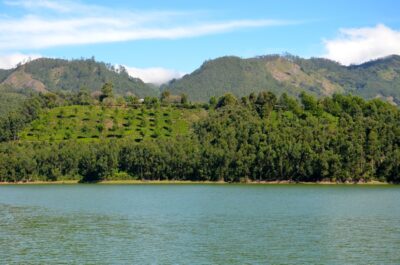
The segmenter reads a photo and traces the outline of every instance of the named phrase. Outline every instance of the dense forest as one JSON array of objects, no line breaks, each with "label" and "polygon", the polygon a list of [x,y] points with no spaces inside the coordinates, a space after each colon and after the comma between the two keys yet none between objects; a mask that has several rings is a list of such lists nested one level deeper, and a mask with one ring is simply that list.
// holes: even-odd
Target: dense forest
[{"label": "dense forest", "polygon": [[18,110],[19,108],[27,97],[28,96],[20,91],[16,91],[5,88],[0,88],[0,117],[2,117],[6,116],[9,112]]},{"label": "dense forest", "polygon": [[[319,99],[303,92],[298,99],[283,94],[278,97],[273,93],[265,91],[238,98],[229,93],[218,98],[212,97],[207,104],[191,104],[185,95],[172,99],[169,92],[165,91],[160,98],[147,97],[142,104],[135,97],[127,97],[117,100],[113,99],[112,85],[105,84],[99,99],[94,99],[83,91],[73,94],[35,94],[24,101],[21,108],[10,112],[0,120],[0,182],[32,181],[79,180],[83,182],[92,182],[117,179],[217,181],[236,182],[259,181],[279,181],[308,182],[322,181],[343,182],[377,181],[400,182],[400,112],[398,108],[379,99],[367,100],[354,96],[337,94]],[[97,131],[97,137],[91,137],[92,133],[80,138],[84,122],[95,125],[96,118],[101,123],[101,108],[107,117],[116,113],[114,118],[118,130],[134,116],[133,125],[126,126],[128,130],[137,130],[146,134],[120,133],[122,137],[109,137],[108,132],[113,132],[113,126],[90,130]],[[59,126],[62,137],[46,137],[46,130],[42,130],[39,138],[23,138],[28,128],[35,130],[35,124],[47,121],[49,126]],[[79,108],[85,106],[98,110],[99,118],[83,117],[78,126],[69,124],[71,109],[78,108],[75,118],[79,118]],[[175,124],[188,112],[204,114],[192,119],[186,119],[187,129],[180,132]],[[67,130],[71,130],[70,137],[64,138]],[[154,130],[168,128],[156,134]],[[159,122],[163,127],[156,127]]]}]

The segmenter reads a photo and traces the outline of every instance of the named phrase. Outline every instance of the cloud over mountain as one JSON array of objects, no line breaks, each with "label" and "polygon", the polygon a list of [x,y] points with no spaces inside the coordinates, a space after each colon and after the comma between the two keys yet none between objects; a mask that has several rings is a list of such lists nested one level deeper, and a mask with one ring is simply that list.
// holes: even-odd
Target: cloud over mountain
[{"label": "cloud over mountain", "polygon": [[29,54],[15,53],[11,53],[13,54],[4,55],[0,55],[0,69],[9,69],[14,68],[17,64],[22,63],[28,62],[28,61],[36,59],[41,57],[41,55],[37,54]]},{"label": "cloud over mountain", "polygon": [[334,39],[324,41],[326,53],[323,57],[337,61],[345,65],[358,64],[371,60],[394,54],[400,54],[400,31],[392,29],[382,24],[379,24],[374,27],[355,28],[343,29],[340,30],[340,35]]},{"label": "cloud over mountain", "polygon": [[175,70],[158,67],[148,68],[125,67],[130,76],[134,77],[139,78],[145,82],[148,83],[157,84],[155,85],[160,85],[169,81],[175,78],[175,79],[180,78],[185,74],[183,73]]}]

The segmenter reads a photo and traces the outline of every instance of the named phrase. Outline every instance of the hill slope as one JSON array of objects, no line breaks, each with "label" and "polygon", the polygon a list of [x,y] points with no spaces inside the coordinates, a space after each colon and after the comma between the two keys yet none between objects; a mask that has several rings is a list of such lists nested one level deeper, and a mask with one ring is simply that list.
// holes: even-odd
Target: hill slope
[{"label": "hill slope", "polygon": [[164,90],[168,89],[174,94],[186,93],[194,101],[206,101],[212,96],[220,96],[230,91],[237,96],[241,96],[267,89],[275,93],[280,94],[284,92],[296,96],[304,90],[317,96],[326,96],[335,93],[351,93],[368,98],[380,97],[397,104],[400,104],[400,56],[391,56],[359,65],[347,67],[326,59],[304,59],[292,56],[279,56],[274,55],[245,59],[234,57],[223,57],[206,62],[197,70],[179,80],[174,80],[161,88]]},{"label": "hill slope", "polygon": [[78,139],[88,141],[97,139],[116,138],[128,138],[137,142],[154,138],[163,138],[180,135],[185,135],[189,133],[191,123],[206,115],[206,111],[199,109],[183,109],[172,107],[160,107],[148,109],[144,106],[138,108],[87,106],[65,106],[48,110],[43,113],[20,133],[20,139],[30,141],[45,141],[74,140]]},{"label": "hill slope", "polygon": [[5,89],[0,89],[0,118],[4,117],[9,112],[18,110],[18,109],[22,104],[27,97],[23,94],[10,91],[8,91]]},{"label": "hill slope", "polygon": [[67,61],[69,60],[41,58],[27,63],[11,70],[0,70],[0,85],[6,85],[18,89],[32,89],[39,92],[52,91],[77,91],[83,87],[93,92],[101,89],[102,85],[106,82],[112,82],[114,86],[114,91],[119,94],[123,95],[129,93],[131,93],[141,97],[158,95],[159,92],[139,79],[130,77],[124,68],[116,69],[110,65],[103,63],[94,61],[94,59],[78,60]]},{"label": "hill slope", "polygon": [[[186,93],[192,101],[208,101],[211,96],[221,96],[229,91],[239,97],[267,89],[279,95],[284,92],[290,95],[296,96],[304,90],[316,96],[326,96],[336,93],[351,93],[368,99],[378,97],[399,105],[400,101],[400,56],[391,56],[359,65],[346,67],[330,60],[317,58],[305,59],[293,56],[280,56],[273,55],[246,59],[235,57],[223,57],[205,62],[201,67],[192,73],[161,87],[161,90],[170,90],[172,94]],[[157,96],[159,92],[158,88],[144,83],[139,79],[130,77],[124,68],[116,69],[108,64],[97,62],[93,59],[79,60],[46,59],[42,58],[27,63],[10,70],[0,70],[0,87],[12,88],[16,90],[55,91],[77,91],[83,87],[93,92],[99,90],[105,82],[113,82],[115,93],[121,95],[134,94],[142,98],[146,96]]]}]

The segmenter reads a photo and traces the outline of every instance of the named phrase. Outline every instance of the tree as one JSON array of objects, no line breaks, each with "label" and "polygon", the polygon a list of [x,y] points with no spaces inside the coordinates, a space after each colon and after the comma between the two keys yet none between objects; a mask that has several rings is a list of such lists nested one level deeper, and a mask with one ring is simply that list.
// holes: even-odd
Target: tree
[{"label": "tree", "polygon": [[86,87],[81,87],[78,93],[77,97],[76,104],[81,105],[90,105],[92,100],[90,96],[89,91]]},{"label": "tree", "polygon": [[106,177],[111,176],[117,168],[118,162],[118,152],[115,145],[111,144],[101,144],[99,145],[93,145],[87,146],[87,149],[82,151],[83,155],[82,155],[78,164],[78,170],[79,174],[83,177],[82,180],[84,182],[91,182],[100,181],[106,179]]},{"label": "tree", "polygon": [[102,95],[101,93],[100,99],[101,103],[105,98],[112,98],[113,96],[113,84],[109,82],[105,83],[101,89]]},{"label": "tree", "polygon": [[315,115],[320,116],[322,113],[322,109],[319,105],[317,100],[312,96],[304,92],[303,91],[300,95],[300,98],[305,110],[310,112],[314,114]]},{"label": "tree", "polygon": [[188,96],[184,93],[183,93],[180,95],[181,99],[181,104],[185,105],[188,104]]},{"label": "tree", "polygon": [[171,95],[171,93],[167,90],[166,90],[162,92],[160,98],[161,102],[165,103],[165,101],[166,103]]},{"label": "tree", "polygon": [[215,96],[212,96],[209,101],[210,108],[211,107],[215,107],[217,104],[217,100]]},{"label": "tree", "polygon": [[158,107],[159,105],[159,99],[156,97],[145,97],[144,100],[144,104],[145,104],[147,108]]},{"label": "tree", "polygon": [[228,93],[221,97],[220,97],[218,102],[216,108],[222,108],[222,107],[235,105],[237,104],[237,100],[235,96],[233,94],[229,93]]},{"label": "tree", "polygon": [[135,96],[131,96],[133,95],[129,96],[126,99],[126,103],[127,101],[128,105],[132,105],[131,106],[139,104],[139,98]]},{"label": "tree", "polygon": [[276,104],[277,100],[276,96],[272,93],[268,91],[269,92],[261,92],[259,93],[255,102],[256,110],[259,114],[261,118],[265,118],[269,116],[273,109]]},{"label": "tree", "polygon": [[[38,95],[31,98],[17,111],[11,112],[0,121],[0,181],[56,180],[60,177],[74,179],[78,177],[85,181],[97,181],[114,177],[127,176],[149,180],[222,180],[230,182],[287,180],[292,181],[362,181],[375,180],[400,182],[400,109],[377,99],[366,101],[355,96],[341,95],[319,100],[307,95],[301,95],[303,109],[299,101],[283,94],[278,102],[274,94],[263,92],[255,96],[242,98],[240,103],[231,93],[221,97],[217,103],[218,109],[210,111],[197,121],[193,121],[193,127],[185,136],[175,132],[177,117],[171,112],[171,108],[157,109],[159,98],[146,98],[146,105],[138,109],[130,108],[127,114],[120,108],[113,108],[112,114],[105,104],[114,98],[106,98],[100,108],[94,106],[59,108],[35,121],[28,128],[24,127],[52,105]],[[127,135],[126,130],[138,137],[115,140],[103,138],[106,127],[113,132],[106,136],[117,137]],[[69,123],[70,118],[75,119],[71,112],[80,117],[84,113],[84,119],[98,118],[97,122]],[[66,104],[75,104],[73,94],[59,97]],[[72,139],[82,136],[100,138],[91,142]],[[181,116],[191,113],[181,109]],[[40,141],[39,135],[50,141]],[[61,135],[65,141],[57,141]],[[135,131],[130,131],[133,126],[137,126]],[[23,140],[29,134],[29,141]],[[62,132],[53,131],[62,128]]]},{"label": "tree", "polygon": [[120,96],[116,98],[116,104],[119,106],[125,106],[126,104],[126,102],[124,98]]},{"label": "tree", "polygon": [[290,111],[297,115],[299,115],[301,112],[301,108],[297,100],[288,96],[286,93],[283,93],[280,97],[278,103],[278,107],[282,110],[286,111]]}]

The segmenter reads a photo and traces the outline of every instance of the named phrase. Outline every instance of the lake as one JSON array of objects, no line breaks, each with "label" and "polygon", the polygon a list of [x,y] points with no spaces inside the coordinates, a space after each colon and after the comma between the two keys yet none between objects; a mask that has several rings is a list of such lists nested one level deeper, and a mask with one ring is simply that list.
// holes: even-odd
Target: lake
[{"label": "lake", "polygon": [[0,186],[0,252],[1,264],[54,264],[58,263],[81,264],[400,264],[400,186],[308,185],[17,185],[13,186]]}]

